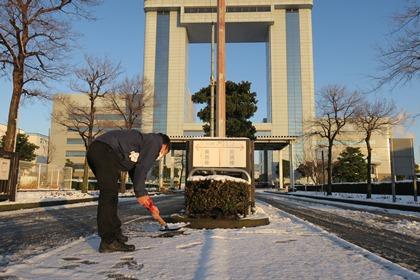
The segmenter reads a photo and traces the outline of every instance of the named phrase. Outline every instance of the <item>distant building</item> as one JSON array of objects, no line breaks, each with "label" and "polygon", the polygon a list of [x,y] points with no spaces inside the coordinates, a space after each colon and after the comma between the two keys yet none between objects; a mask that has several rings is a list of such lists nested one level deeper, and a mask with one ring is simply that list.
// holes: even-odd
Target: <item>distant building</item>
[{"label": "distant building", "polygon": [[[18,133],[24,134],[28,135],[28,141],[38,146],[39,148],[35,150],[35,153],[36,157],[33,161],[33,162],[40,163],[47,163],[48,153],[48,147],[49,137],[45,135],[38,133],[25,133],[25,131],[19,128]],[[7,125],[3,124],[0,124],[0,137],[4,137],[2,136],[6,134],[7,129]]]},{"label": "distant building", "polygon": [[[390,167],[390,161],[389,138],[392,138],[392,132],[390,127],[381,133],[376,132],[372,136],[370,143],[372,147],[372,168],[371,172],[373,180],[385,180],[390,179],[391,172]],[[367,153],[366,144],[364,140],[364,135],[355,131],[349,124],[342,133],[339,135],[337,139],[334,143],[333,154],[333,161],[336,161],[340,153],[347,147],[358,147],[366,159]],[[327,142],[323,139],[316,141],[316,147],[314,147],[314,151],[317,155],[318,159],[322,149],[323,151],[324,149],[325,161],[327,160]]]},{"label": "distant building", "polygon": [[[304,0],[284,1],[280,0],[252,1],[239,0],[227,3],[226,12],[226,43],[266,43],[267,107],[267,117],[265,122],[254,123],[258,136],[291,137],[303,135],[303,121],[314,117],[314,87],[312,33],[312,0]],[[190,95],[187,88],[188,82],[188,44],[211,43],[211,25],[217,21],[217,5],[216,1],[158,0],[144,1],[145,20],[144,75],[152,83],[154,90],[153,103],[157,105],[144,111],[145,117],[144,130],[148,132],[162,132],[172,136],[203,136],[202,123],[193,122]],[[266,172],[270,181],[280,156],[278,152],[266,151]],[[294,146],[294,158],[302,157],[303,145],[299,143]],[[288,160],[288,152],[284,151],[282,157]]]},{"label": "distant building", "polygon": [[187,93],[185,99],[185,108],[186,108],[184,112],[184,122],[187,123],[194,123],[196,118],[196,114],[197,114],[196,110],[192,101],[192,97],[191,93]]},{"label": "distant building", "polygon": [[[312,0],[304,0],[284,1],[280,0],[252,1],[239,0],[227,3],[226,14],[226,43],[265,43],[267,64],[267,122],[254,124],[259,135],[282,136],[302,136],[303,121],[314,115],[314,90],[312,36]],[[158,105],[144,112],[147,120],[144,127],[145,131],[162,132],[172,136],[185,136],[202,135],[202,123],[191,122],[191,114],[190,95],[187,88],[188,82],[188,44],[211,43],[211,24],[217,21],[217,7],[215,1],[196,1],[150,0],[144,1],[145,21],[144,75],[154,86],[153,102]],[[300,145],[294,150],[299,154],[302,149]]]},{"label": "distant building", "polygon": [[[1,124],[0,122],[0,137],[1,137],[6,134],[7,129],[7,125],[5,124]],[[25,133],[25,131],[19,128],[18,131],[18,133]]]},{"label": "distant building", "polygon": [[[83,169],[86,151],[83,140],[82,139],[78,132],[71,128],[68,128],[56,122],[54,118],[52,118],[51,123],[51,163],[61,166],[71,162],[75,172],[74,177],[80,177],[83,173]],[[96,133],[100,128],[104,132],[111,130],[120,129],[124,127],[124,119],[121,115],[110,111],[103,98],[98,98],[96,104],[96,121],[94,129]],[[57,101],[59,96],[65,96],[79,107],[84,108],[88,106],[89,102],[87,95],[83,94],[63,94],[57,95],[53,102],[53,115],[65,112],[63,105]],[[134,128],[139,129],[141,124],[137,124]]]},{"label": "distant building", "polygon": [[34,144],[40,147],[35,150],[36,157],[34,161],[34,162],[39,163],[48,163],[49,140],[49,137],[45,135],[38,133],[27,133],[29,142]]},{"label": "distant building", "polygon": [[[397,169],[395,175],[409,177],[408,173],[412,175],[411,164],[414,154],[412,150],[404,152],[404,160],[401,160],[397,150],[401,150],[399,142],[403,144],[405,148],[412,139],[393,138],[392,127],[389,127],[381,132],[373,132],[370,142],[372,149],[372,166],[371,173],[373,181],[390,180],[391,178],[391,154],[389,140],[391,138],[394,147],[394,151],[393,155],[394,159],[394,164]],[[364,140],[364,134],[357,132],[350,124],[345,127],[343,132],[339,135],[334,143],[333,152],[333,162],[336,161],[340,153],[347,147],[358,147],[366,159],[367,153],[366,143]],[[321,151],[324,151],[325,163],[327,160],[327,143],[325,139],[316,139],[314,142],[315,145],[311,147],[312,152],[305,151],[306,158],[302,160],[310,160],[310,157],[317,160],[321,160]]]},{"label": "distant building", "polygon": [[7,125],[3,124],[0,124],[0,137],[1,137],[6,134],[7,129]]}]

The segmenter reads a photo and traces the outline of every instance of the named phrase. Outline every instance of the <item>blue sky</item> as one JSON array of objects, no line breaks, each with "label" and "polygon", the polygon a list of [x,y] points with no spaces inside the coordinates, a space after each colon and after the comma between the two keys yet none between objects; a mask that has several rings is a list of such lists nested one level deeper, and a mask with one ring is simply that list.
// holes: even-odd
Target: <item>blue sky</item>
[{"label": "blue sky", "polygon": [[[325,85],[334,84],[346,85],[349,90],[366,90],[372,86],[372,82],[368,77],[377,73],[378,65],[374,47],[386,43],[385,39],[392,27],[391,14],[402,10],[407,2],[403,0],[394,1],[384,0],[314,0],[313,15],[314,69],[316,93]],[[92,13],[98,18],[95,22],[80,21],[74,23],[74,29],[82,35],[78,42],[78,48],[73,52],[71,62],[76,65],[82,63],[84,54],[107,56],[114,61],[120,61],[127,76],[141,73],[143,68],[143,42],[144,22],[143,1],[136,0],[112,1],[106,0],[102,5],[95,8]],[[251,81],[259,99],[259,110],[254,118],[259,121],[265,116],[266,72],[265,44],[227,44],[227,78],[235,81],[246,80]],[[18,125],[26,131],[47,134],[50,124],[51,103],[28,99],[21,107]],[[210,51],[209,44],[189,46],[189,91],[194,92],[208,83],[210,67]],[[388,86],[380,90],[376,95],[392,98],[399,107],[412,114],[420,113],[420,80],[392,89]],[[3,78],[0,82],[0,123],[6,123],[11,89],[10,81]],[[400,136],[416,136],[416,157],[420,159],[420,118],[415,122],[411,122]],[[52,92],[70,92],[67,80],[52,84]]]}]

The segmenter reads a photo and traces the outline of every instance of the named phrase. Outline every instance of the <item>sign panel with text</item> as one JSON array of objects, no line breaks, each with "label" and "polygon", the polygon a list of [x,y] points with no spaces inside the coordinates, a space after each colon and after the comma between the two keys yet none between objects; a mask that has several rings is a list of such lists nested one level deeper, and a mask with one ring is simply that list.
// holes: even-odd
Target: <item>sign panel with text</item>
[{"label": "sign panel with text", "polygon": [[0,158],[0,180],[7,180],[9,179],[10,169],[10,159],[8,159]]},{"label": "sign panel with text", "polygon": [[241,141],[241,140],[232,141],[226,140],[202,140],[198,141],[193,141],[193,167],[226,168],[247,168],[247,144],[246,140]]}]

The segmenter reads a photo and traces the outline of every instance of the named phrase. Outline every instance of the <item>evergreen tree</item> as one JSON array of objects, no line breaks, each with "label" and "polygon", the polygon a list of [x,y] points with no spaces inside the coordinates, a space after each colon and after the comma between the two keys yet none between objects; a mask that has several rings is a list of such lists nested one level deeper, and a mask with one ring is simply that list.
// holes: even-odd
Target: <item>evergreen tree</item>
[{"label": "evergreen tree", "polygon": [[347,147],[344,151],[342,151],[333,167],[333,177],[335,182],[359,182],[366,181],[367,177],[367,164],[363,154],[361,153],[360,148],[351,147]]},{"label": "evergreen tree", "polygon": [[[31,161],[35,159],[36,157],[35,150],[39,148],[40,147],[28,141],[29,136],[25,134],[21,133],[17,133],[16,147],[16,151],[19,155],[19,159],[25,161]],[[5,137],[4,135],[1,139],[0,147],[4,147],[5,141]]]},{"label": "evergreen tree", "polygon": [[[255,139],[256,130],[249,119],[252,117],[257,110],[257,104],[256,93],[251,91],[251,82],[245,81],[238,83],[227,81],[226,84],[226,135],[229,137],[247,137],[251,139]],[[200,104],[206,104],[206,106],[198,112],[197,116],[204,122],[203,128],[206,136],[210,135],[210,86],[201,89],[192,95],[192,102]]]}]

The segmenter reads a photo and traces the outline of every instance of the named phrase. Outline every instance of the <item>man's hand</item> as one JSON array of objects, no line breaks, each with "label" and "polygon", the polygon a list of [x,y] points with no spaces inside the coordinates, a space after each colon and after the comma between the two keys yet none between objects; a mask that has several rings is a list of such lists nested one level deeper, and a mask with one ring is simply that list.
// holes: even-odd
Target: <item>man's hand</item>
[{"label": "man's hand", "polygon": [[151,196],[146,195],[145,196],[141,196],[137,198],[138,203],[144,207],[150,212],[154,219],[156,219],[162,226],[166,225],[166,222],[160,217],[160,213],[159,210],[150,197]]}]

